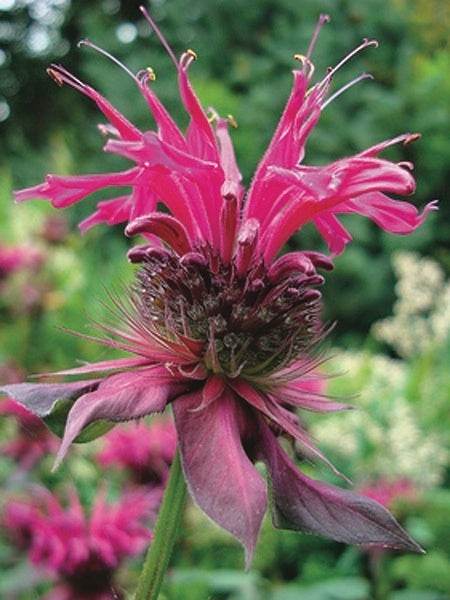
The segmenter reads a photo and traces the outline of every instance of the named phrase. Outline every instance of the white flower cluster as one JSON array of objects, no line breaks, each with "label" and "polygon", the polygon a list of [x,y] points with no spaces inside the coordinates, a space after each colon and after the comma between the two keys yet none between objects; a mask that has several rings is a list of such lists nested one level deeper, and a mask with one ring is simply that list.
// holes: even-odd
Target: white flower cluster
[{"label": "white flower cluster", "polygon": [[448,338],[450,330],[450,283],[445,280],[444,272],[436,262],[429,258],[421,257],[415,253],[403,251],[394,254],[392,261],[398,281],[395,289],[398,299],[394,305],[394,315],[376,322],[371,329],[375,338],[390,345],[402,357],[409,358],[427,351],[433,347],[443,345]]},{"label": "white flower cluster", "polygon": [[332,361],[331,367],[342,372],[342,367],[349,368],[348,374],[338,377],[336,381],[340,387],[336,393],[351,393],[359,388],[357,397],[351,402],[357,410],[331,415],[315,420],[311,426],[311,432],[329,456],[335,455],[335,460],[345,462],[345,471],[350,472],[355,481],[364,481],[380,477],[409,480],[421,487],[437,486],[442,480],[450,455],[445,446],[445,441],[439,433],[430,432],[421,422],[421,414],[416,409],[414,399],[408,398],[407,389],[410,385],[408,365],[402,361],[380,356],[346,351],[338,354]]}]

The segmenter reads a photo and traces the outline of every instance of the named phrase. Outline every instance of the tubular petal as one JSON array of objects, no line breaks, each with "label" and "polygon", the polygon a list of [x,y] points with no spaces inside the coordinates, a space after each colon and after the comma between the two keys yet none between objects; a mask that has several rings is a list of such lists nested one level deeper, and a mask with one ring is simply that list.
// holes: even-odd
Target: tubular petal
[{"label": "tubular petal", "polygon": [[125,231],[126,235],[131,236],[141,233],[152,234],[163,240],[174,250],[175,250],[180,256],[192,250],[191,244],[186,231],[182,224],[172,216],[161,213],[155,212],[145,216],[139,217],[133,221],[127,226]]}]

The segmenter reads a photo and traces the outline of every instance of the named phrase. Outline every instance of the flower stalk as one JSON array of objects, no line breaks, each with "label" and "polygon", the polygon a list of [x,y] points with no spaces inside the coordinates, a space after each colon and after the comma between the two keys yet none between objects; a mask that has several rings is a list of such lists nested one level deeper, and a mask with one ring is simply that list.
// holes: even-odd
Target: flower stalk
[{"label": "flower stalk", "polygon": [[179,451],[177,449],[171,468],[169,478],[160,509],[152,541],[146,556],[135,597],[135,600],[157,600],[172,553],[175,540],[181,520],[186,493],[186,483],[182,469]]}]

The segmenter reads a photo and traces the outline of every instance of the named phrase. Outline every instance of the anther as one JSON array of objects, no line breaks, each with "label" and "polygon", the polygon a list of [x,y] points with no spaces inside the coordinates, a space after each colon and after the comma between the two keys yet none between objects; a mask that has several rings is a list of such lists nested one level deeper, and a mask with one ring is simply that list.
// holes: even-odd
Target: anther
[{"label": "anther", "polygon": [[189,49],[185,52],[195,60],[199,59],[197,54],[194,50],[190,49]]},{"label": "anther", "polygon": [[406,146],[413,142],[417,141],[421,136],[420,134],[416,133],[410,135],[403,141],[403,145]]},{"label": "anther", "polygon": [[60,88],[63,84],[63,80],[57,71],[49,67],[46,71],[47,73]]},{"label": "anther", "polygon": [[229,114],[227,116],[227,120],[228,122],[232,127],[237,128],[238,126],[237,122],[234,118],[233,115]]},{"label": "anther", "polygon": [[144,70],[148,73],[148,79],[151,81],[155,81],[156,79],[156,75],[152,67],[148,67]]},{"label": "anther", "polygon": [[305,55],[299,54],[294,54],[294,59],[301,63],[303,66],[307,60]]}]

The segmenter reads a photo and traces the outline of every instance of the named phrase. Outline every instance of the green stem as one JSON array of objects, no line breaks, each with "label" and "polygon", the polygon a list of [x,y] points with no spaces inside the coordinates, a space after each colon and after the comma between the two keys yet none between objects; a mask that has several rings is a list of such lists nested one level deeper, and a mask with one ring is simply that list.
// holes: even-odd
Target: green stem
[{"label": "green stem", "polygon": [[152,541],[146,557],[138,584],[135,600],[157,600],[171,556],[176,535],[180,524],[186,492],[186,485],[181,466],[180,455],[177,449],[171,468],[169,478],[160,509]]}]

